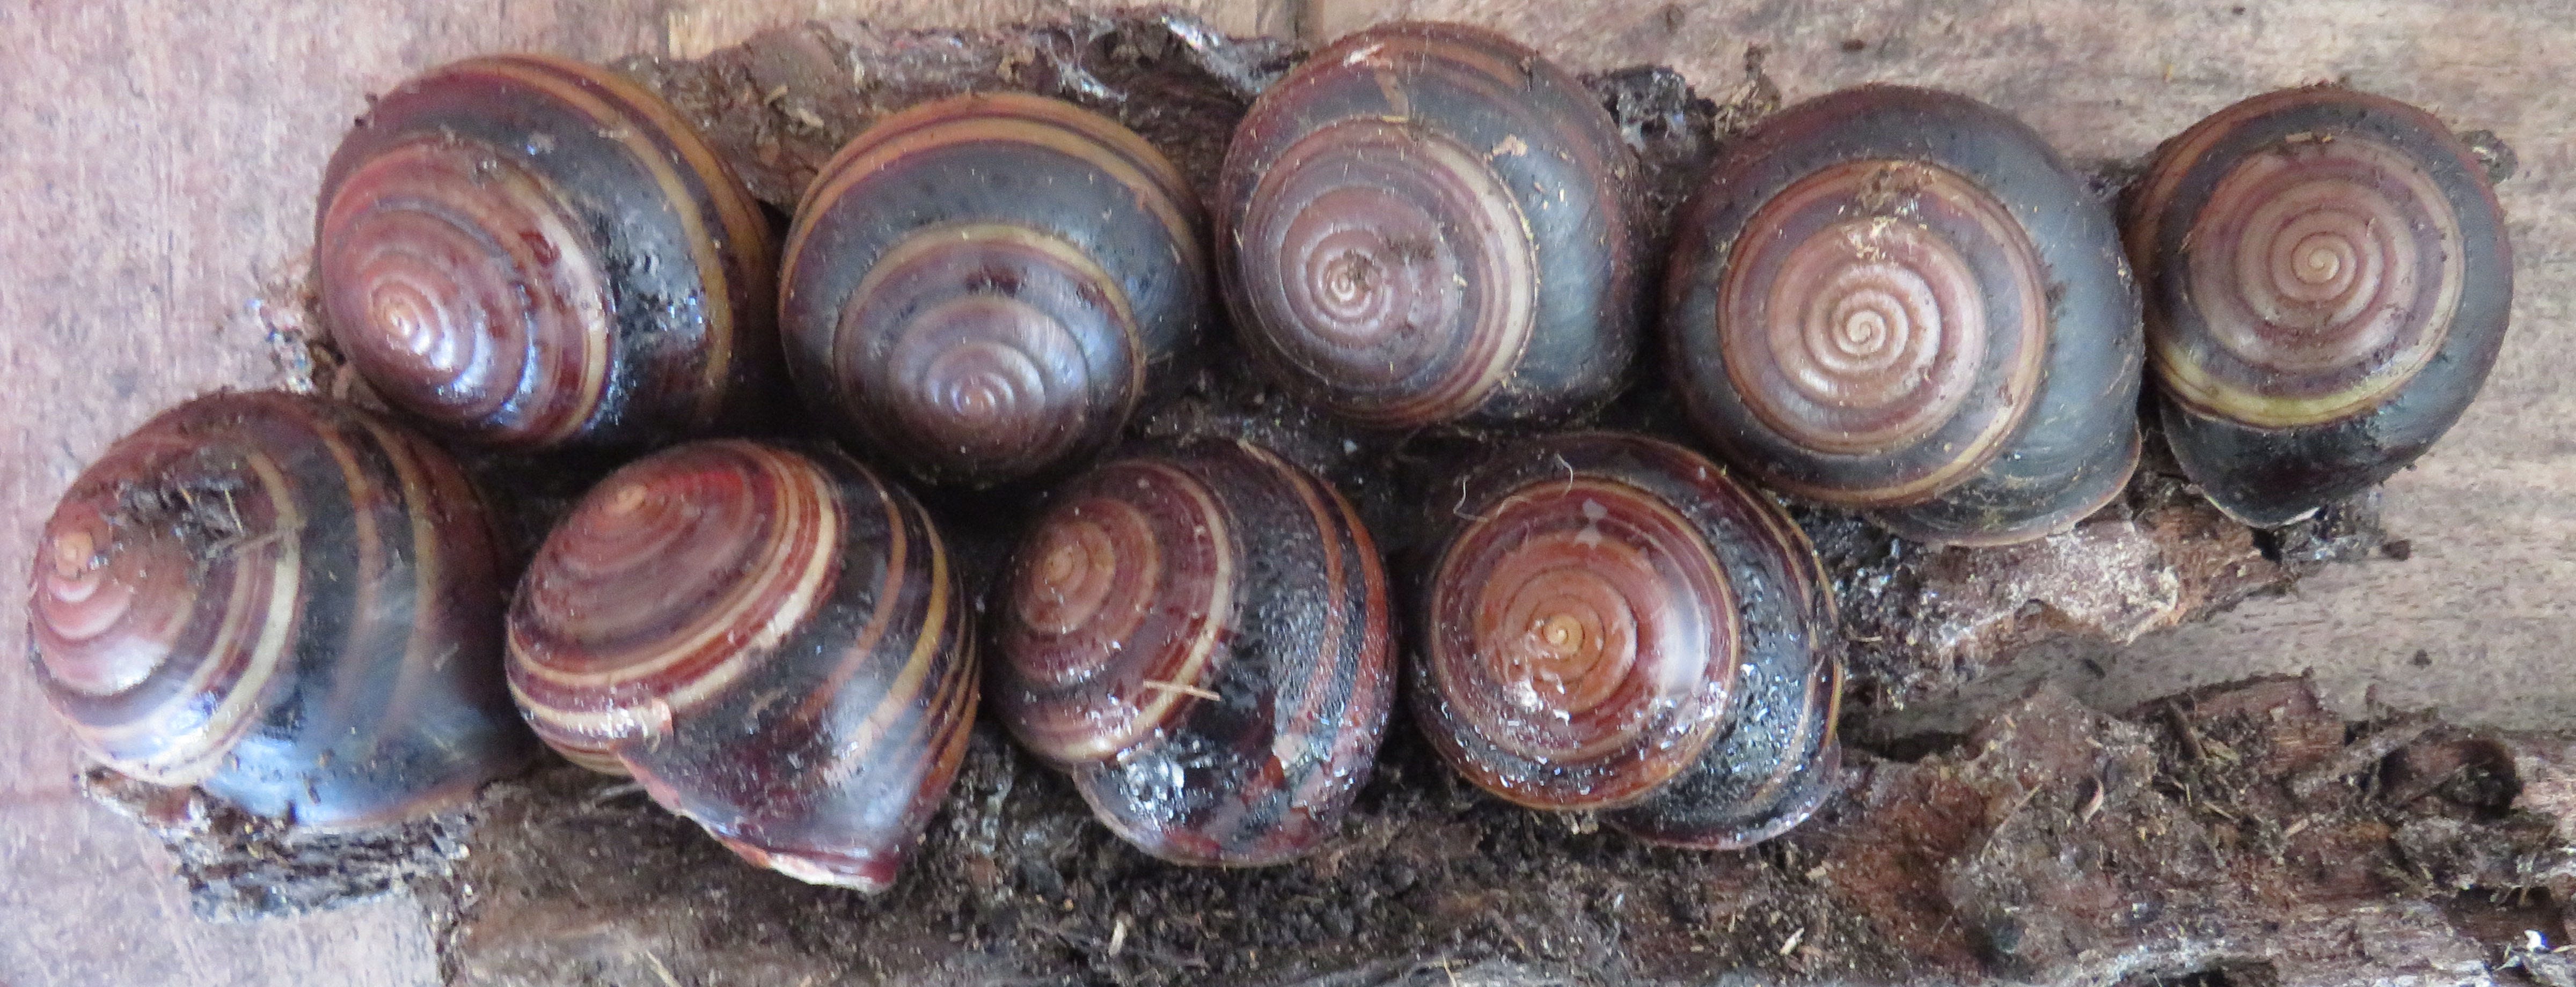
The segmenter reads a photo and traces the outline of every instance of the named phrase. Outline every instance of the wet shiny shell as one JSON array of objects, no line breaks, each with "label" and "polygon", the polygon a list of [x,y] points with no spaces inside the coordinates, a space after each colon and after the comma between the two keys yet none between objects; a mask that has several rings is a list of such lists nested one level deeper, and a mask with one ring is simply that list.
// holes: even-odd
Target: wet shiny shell
[{"label": "wet shiny shell", "polygon": [[1441,755],[1474,784],[1515,803],[1550,810],[1606,810],[1604,821],[1650,842],[1710,848],[1740,847],[1777,835],[1807,818],[1836,787],[1840,755],[1834,736],[1840,684],[1839,640],[1822,569],[1805,537],[1775,505],[1697,454],[1664,442],[1608,432],[1548,437],[1508,449],[1460,478],[1434,521],[1439,538],[1422,607],[1421,645],[1410,666],[1416,719]]},{"label": "wet shiny shell", "polygon": [[542,56],[499,56],[454,63],[407,82],[376,101],[342,142],[326,170],[316,234],[316,272],[322,316],[348,362],[387,400],[439,428],[510,447],[649,442],[703,432],[749,411],[775,381],[773,241],[760,209],[709,147],[659,98],[604,68]]},{"label": "wet shiny shell", "polygon": [[519,768],[535,746],[512,712],[502,684],[500,566],[484,505],[451,458],[422,438],[367,413],[307,396],[227,392],[171,408],[115,444],[74,482],[47,523],[37,549],[29,607],[35,668],[48,699],[87,751],[122,773],[161,785],[195,785],[252,813],[319,827],[358,827],[416,817],[468,800],[481,782]]},{"label": "wet shiny shell", "polygon": [[2322,86],[2264,94],[2222,110],[2166,144],[2127,202],[2125,235],[2146,292],[2148,335],[2167,437],[2187,474],[2227,513],[2258,526],[2286,523],[2384,480],[2420,455],[2452,425],[2479,390],[2501,346],[2512,298],[2511,254],[2497,203],[2479,161],[2434,118],[2400,102],[2339,87]]},{"label": "wet shiny shell", "polygon": [[1244,342],[1278,376],[1311,392],[1337,413],[1369,426],[1408,428],[1461,420],[1488,423],[1561,419],[1604,400],[1617,388],[1634,353],[1641,304],[1637,234],[1627,209],[1636,165],[1609,115],[1577,81],[1530,50],[1491,32],[1448,24],[1394,24],[1357,32],[1321,50],[1261,96],[1235,131],[1217,191],[1219,276]]},{"label": "wet shiny shell", "polygon": [[1349,504],[1322,480],[1251,444],[1208,440],[1107,463],[1061,489],[1021,543],[998,606],[995,694],[1003,720],[1028,749],[1070,774],[1105,825],[1158,858],[1193,864],[1254,865],[1285,861],[1313,850],[1338,831],[1340,817],[1368,776],[1391,700],[1389,613],[1384,575],[1373,541]]},{"label": "wet shiny shell", "polygon": [[2001,112],[1958,95],[1873,85],[1830,95],[1780,112],[1722,153],[1679,222],[1666,283],[1670,374],[1702,431],[1723,455],[1779,490],[1868,512],[1885,527],[1920,541],[1979,544],[2029,540],[2068,527],[2121,491],[2139,452],[2135,406],[2142,356],[2137,294],[2119,251],[2111,215],[2034,132]]},{"label": "wet shiny shell", "polygon": [[916,107],[873,126],[824,165],[801,206],[788,245],[781,314],[791,372],[808,404],[856,448],[933,483],[982,486],[1030,477],[1096,453],[1115,437],[1154,379],[1196,335],[1208,307],[1200,209],[1180,174],[1160,153],[1117,122],[1062,101],[1020,94],[968,95]]},{"label": "wet shiny shell", "polygon": [[586,767],[635,776],[657,802],[701,825],[742,857],[807,881],[876,890],[884,888],[952,783],[979,691],[967,604],[938,534],[918,503],[838,452],[714,440],[667,449],[616,471],[583,499],[549,537],[523,579],[509,615],[509,683],[529,722],[549,745]]}]

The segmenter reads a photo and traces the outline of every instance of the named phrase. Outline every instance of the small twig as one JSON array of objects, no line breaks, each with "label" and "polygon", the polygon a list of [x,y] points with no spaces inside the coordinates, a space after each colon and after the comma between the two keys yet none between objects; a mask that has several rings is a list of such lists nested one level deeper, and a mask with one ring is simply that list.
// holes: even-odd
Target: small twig
[{"label": "small twig", "polygon": [[641,951],[642,955],[666,987],[681,987],[680,983],[664,963],[650,948]]},{"label": "small twig", "polygon": [[2195,763],[2206,759],[2207,753],[2195,729],[2178,703],[2167,702],[2166,711],[2188,758]]},{"label": "small twig", "polygon": [[2432,711],[2427,710],[2401,716],[2365,737],[2345,746],[2323,762],[2295,775],[2288,784],[2292,794],[2302,799],[2312,798],[2344,778],[2367,769],[2390,754],[2420,737],[2438,722]]},{"label": "small twig", "polygon": [[262,547],[283,540],[284,530],[273,530],[256,536],[234,535],[219,540],[211,545],[208,557],[216,557],[225,556]]},{"label": "small twig", "polygon": [[[1033,923],[1032,928],[1051,935],[1067,944],[1083,950],[1109,951],[1111,943],[1073,931],[1076,920],[1061,926],[1047,923]],[[1141,945],[1135,948],[1140,961],[1176,967],[1207,969],[1210,965],[1203,956],[1180,956]],[[1113,928],[1113,940],[1124,926],[1121,918],[1121,925]]]},{"label": "small twig", "polygon": [[2021,787],[2009,807],[1994,817],[1992,825],[1999,826],[2016,815],[2033,800],[2040,790],[2036,787]]},{"label": "small twig", "polygon": [[1142,683],[1145,687],[1161,691],[1183,694],[1209,700],[1220,700],[1224,698],[1217,692],[1203,688],[1169,681],[1148,679]]},{"label": "small twig", "polygon": [[628,796],[646,793],[643,783],[631,781],[604,786],[585,799],[582,804],[585,810],[595,810],[611,801]]},{"label": "small twig", "polygon": [[1778,949],[1778,955],[1785,957],[1791,955],[1801,943],[1808,930],[1802,927],[1791,934]]},{"label": "small twig", "polygon": [[2473,765],[2461,761],[2435,774],[2415,778],[2405,786],[2383,793],[2389,805],[2404,806],[2433,793],[2468,770]]}]

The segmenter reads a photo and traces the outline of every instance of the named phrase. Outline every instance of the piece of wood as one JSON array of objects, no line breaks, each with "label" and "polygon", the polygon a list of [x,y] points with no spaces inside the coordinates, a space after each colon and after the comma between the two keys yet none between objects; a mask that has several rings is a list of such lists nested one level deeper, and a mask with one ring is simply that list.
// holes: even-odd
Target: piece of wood
[{"label": "piece of wood", "polygon": [[[598,58],[660,47],[659,5],[645,2],[408,4],[381,0],[307,8],[269,2],[213,7],[125,2],[10,4],[0,18],[0,248],[0,516],[0,639],[21,648],[29,545],[56,495],[110,441],[164,406],[214,387],[262,387],[281,379],[259,311],[244,306],[268,285],[300,276],[322,162],[368,95],[429,64],[494,49],[540,49]],[[296,982],[373,987],[435,983],[438,973],[420,904],[403,898],[294,920],[239,926],[194,920],[161,847],[133,824],[70,794],[76,755],[20,667],[0,675],[0,888],[0,982],[12,984],[208,984]]]},{"label": "piece of wood", "polygon": [[1430,985],[1471,967],[1491,985],[1681,985],[1740,977],[1862,984],[2261,984],[2282,987],[2496,983],[2495,967],[2532,932],[2554,947],[2568,931],[2557,902],[2576,885],[2576,853],[2554,833],[2572,822],[2552,788],[2573,766],[2566,737],[2495,736],[2438,724],[2395,755],[2443,774],[2442,783],[2413,794],[2399,765],[2302,794],[2293,781],[2346,756],[2346,730],[2382,733],[2335,718],[2300,679],[2267,679],[2207,690],[2114,717],[2047,686],[2003,707],[1954,744],[1907,762],[1852,755],[1849,790],[1812,823],[1750,853],[1656,850],[1586,821],[1505,806],[1458,781],[1410,730],[1398,730],[1341,841],[1316,857],[1276,867],[1226,872],[1152,862],[1087,821],[1072,789],[988,728],[975,734],[955,793],[891,892],[866,900],[743,866],[688,823],[652,809],[632,784],[560,764],[494,788],[462,878],[482,890],[447,946],[464,985],[648,983],[665,970],[678,982],[971,983]]}]

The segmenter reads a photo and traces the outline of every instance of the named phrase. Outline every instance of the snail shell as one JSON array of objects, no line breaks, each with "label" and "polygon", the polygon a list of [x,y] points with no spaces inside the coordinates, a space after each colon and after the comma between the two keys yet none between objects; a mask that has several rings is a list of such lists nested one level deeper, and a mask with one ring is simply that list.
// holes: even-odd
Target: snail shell
[{"label": "snail shell", "polygon": [[658,803],[697,822],[741,857],[806,881],[875,891],[885,888],[949,787],[963,752],[978,693],[967,603],[937,531],[917,501],[838,453],[723,439],[673,447],[621,468],[583,498],[550,535],[523,579],[509,614],[509,684],[529,722],[549,745],[580,765],[635,777]]},{"label": "snail shell", "polygon": [[35,665],[46,696],[87,751],[122,773],[164,786],[195,785],[252,813],[325,828],[366,826],[421,816],[468,799],[482,782],[517,769],[535,748],[512,714],[501,680],[499,557],[484,505],[452,459],[427,441],[365,412],[314,398],[280,393],[220,393],[170,408],[115,444],[74,482],[47,523],[37,550],[29,609]]},{"label": "snail shell", "polygon": [[1498,423],[1566,418],[1611,397],[1633,355],[1641,309],[1637,234],[1627,205],[1636,165],[1609,115],[1575,79],[1526,48],[1491,32],[1449,24],[1404,23],[1356,32],[1318,52],[1256,100],[1229,145],[1218,188],[1218,271],[1245,345],[1275,372],[1351,420],[1380,428],[1410,428],[1455,421]]},{"label": "snail shell", "polygon": [[1096,453],[1114,439],[1160,369],[1196,336],[1207,307],[1200,211],[1179,171],[1142,139],[1114,121],[1065,102],[1022,94],[965,95],[916,107],[878,123],[835,155],[808,190],[789,238],[781,316],[791,373],[808,405],[850,442],[933,483],[982,486],[1026,478]]},{"label": "snail shell", "polygon": [[2380,482],[2416,459],[2454,423],[2481,387],[2500,349],[2513,294],[2511,253],[2498,204],[2477,158],[2430,114],[2392,100],[2331,85],[2259,95],[2214,114],[2165,145],[2126,203],[2126,242],[2146,289],[2148,335],[2167,438],[2184,470],[2225,513],[2258,527],[2285,524]]},{"label": "snail shell", "polygon": [[317,224],[315,272],[322,316],[348,363],[391,403],[441,428],[500,445],[637,444],[702,432],[745,415],[777,375],[772,323],[774,244],[761,210],[712,150],[658,97],[604,68],[544,56],[512,55],[459,61],[409,81],[377,100],[338,147],[326,172]]},{"label": "snail shell", "polygon": [[1349,503],[1322,480],[1250,443],[1204,440],[1109,462],[1058,490],[1017,551],[998,614],[995,692],[1003,720],[1029,750],[1069,774],[1104,825],[1158,858],[1192,864],[1259,865],[1297,858],[1330,837],[1368,775],[1391,700],[1389,608],[1378,550]]},{"label": "snail shell", "polygon": [[1694,452],[1664,442],[1614,433],[1576,433],[1539,439],[1507,450],[1460,477],[1434,517],[1439,546],[1428,569],[1422,649],[1410,667],[1416,718],[1442,757],[1477,786],[1520,805],[1549,810],[1605,810],[1604,822],[1651,842],[1707,848],[1736,848],[1775,836],[1807,818],[1837,786],[1840,756],[1834,737],[1841,675],[1832,600],[1810,543],[1779,508]]},{"label": "snail shell", "polygon": [[2021,542],[2069,527],[2120,492],[2140,449],[2135,407],[2142,357],[2137,294],[2119,250],[2111,215],[2033,131],[1997,110],[1953,93],[1870,85],[1822,97],[1778,113],[1723,153],[1680,219],[1666,283],[1673,382],[1708,441],[1768,484],[1802,497],[1867,511],[1882,526],[1919,541],[1972,544]]}]

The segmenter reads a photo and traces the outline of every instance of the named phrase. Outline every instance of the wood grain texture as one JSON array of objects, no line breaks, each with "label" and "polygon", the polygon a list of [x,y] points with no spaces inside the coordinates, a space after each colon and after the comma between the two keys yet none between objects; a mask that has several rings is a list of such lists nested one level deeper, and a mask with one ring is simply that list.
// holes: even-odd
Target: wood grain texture
[{"label": "wood grain texture", "polygon": [[[2558,672],[2576,629],[2576,404],[2561,354],[2576,348],[2576,97],[2576,1],[2461,7],[2438,0],[2176,0],[2110,5],[2074,0],[1724,0],[1694,4],[1604,0],[1576,15],[1530,0],[1201,0],[1187,4],[1224,31],[1294,33],[1313,41],[1392,16],[1455,18],[1499,27],[1583,71],[1662,61],[1714,95],[1742,86],[1748,48],[1790,101],[1873,79],[1955,88],[2024,116],[2076,161],[2134,160],[2205,113],[2264,89],[2332,78],[2426,106],[2460,129],[2493,129],[2518,150],[2521,173],[2500,188],[2517,249],[2516,323],[2497,374],[2446,444],[2387,488],[2389,526],[2414,544],[2412,559],[2338,568],[2282,598],[2130,646],[2070,649],[2052,668],[2104,664],[2107,676],[2071,673],[2078,690],[2109,705],[2260,671],[2317,668],[2321,690],[2352,712],[2366,693],[2400,705],[2438,704],[2462,721],[2564,727],[2576,705],[2576,678]],[[425,67],[478,51],[541,50],[597,59],[632,52],[696,55],[783,20],[860,16],[899,26],[977,26],[1101,5],[1071,0],[669,0],[296,3],[271,0],[207,9],[136,1],[10,0],[0,8],[0,261],[0,573],[23,574],[36,525],[81,464],[160,407],[213,387],[256,387],[279,379],[256,295],[300,275],[321,164],[366,97]],[[0,673],[0,924],[29,933],[0,938],[0,983],[258,983],[324,970],[312,983],[414,984],[436,977],[418,906],[398,901],[254,927],[207,926],[188,918],[148,837],[69,794],[74,755],[23,672]],[[0,640],[23,641],[22,595],[0,593]]]},{"label": "wood grain texture", "polygon": [[[586,13],[556,3],[263,3],[212,8],[133,1],[108,3],[11,3],[0,10],[0,170],[0,406],[0,571],[10,573],[0,635],[24,641],[23,580],[30,545],[47,509],[84,462],[163,406],[215,387],[258,387],[278,380],[260,316],[244,302],[301,269],[322,163],[366,96],[427,65],[492,49],[540,49],[601,58],[661,43],[651,3],[608,3]],[[0,881],[0,984],[425,984],[437,980],[433,949],[420,906],[401,899],[283,922],[231,927],[191,919],[160,846],[132,824],[70,794],[75,754],[22,669],[0,675]]]}]

